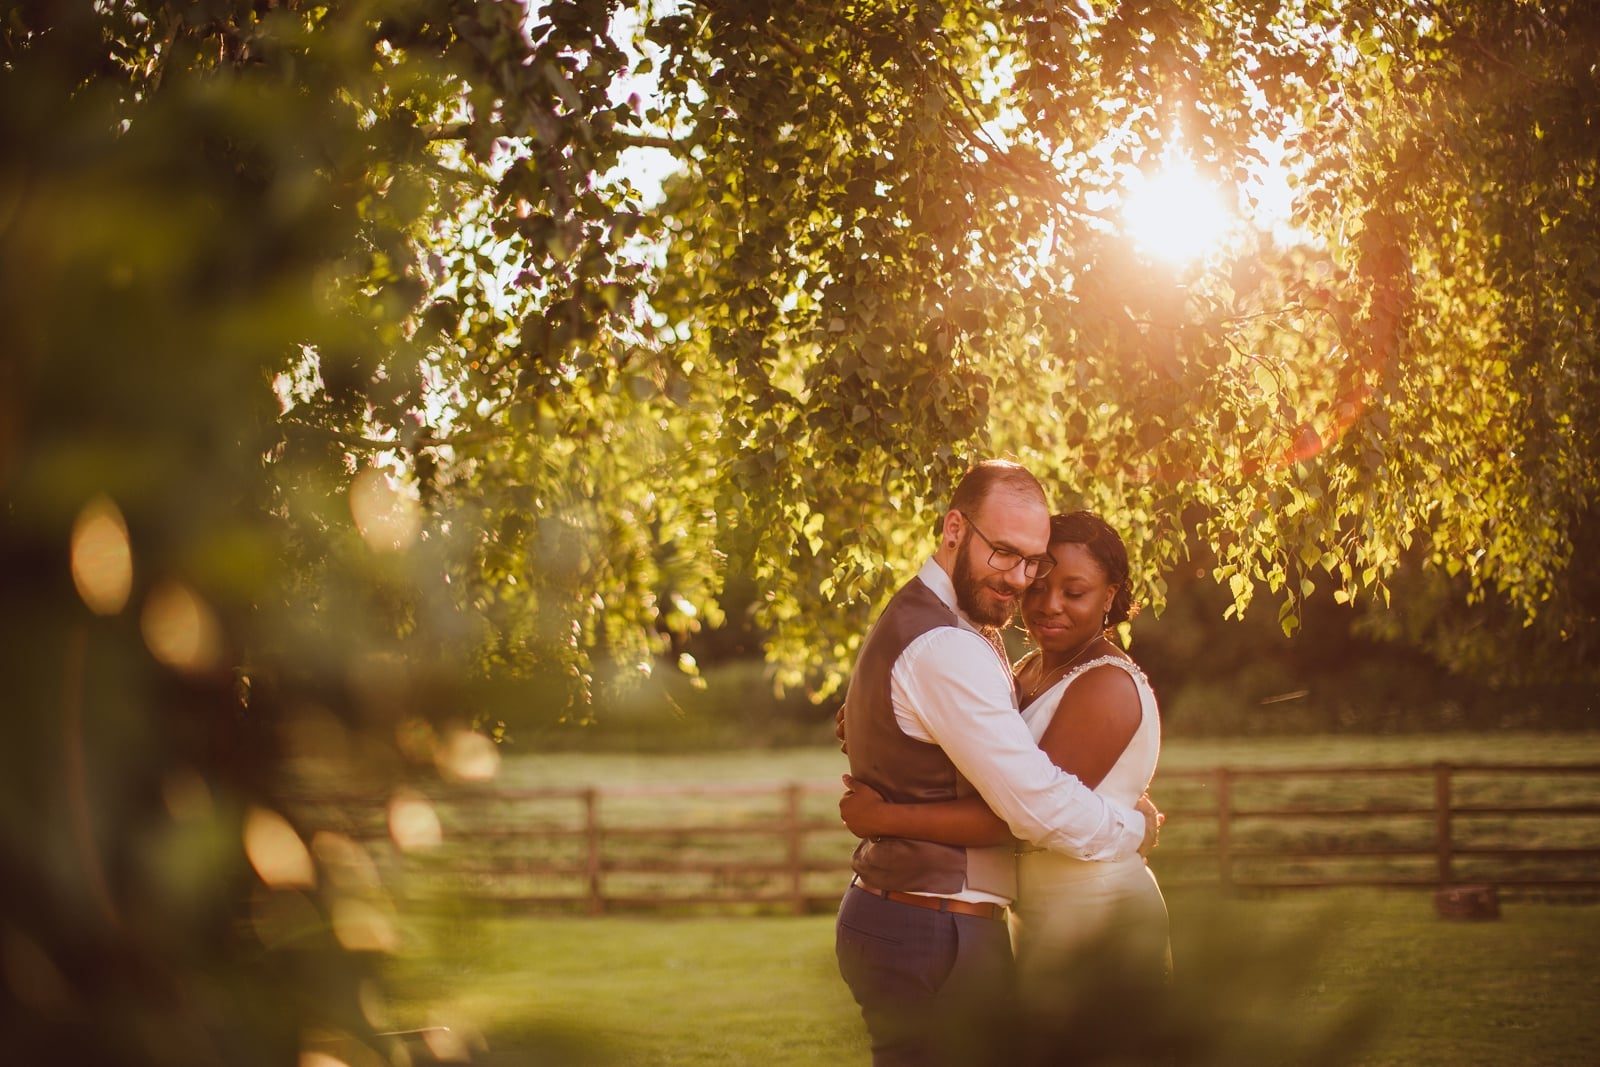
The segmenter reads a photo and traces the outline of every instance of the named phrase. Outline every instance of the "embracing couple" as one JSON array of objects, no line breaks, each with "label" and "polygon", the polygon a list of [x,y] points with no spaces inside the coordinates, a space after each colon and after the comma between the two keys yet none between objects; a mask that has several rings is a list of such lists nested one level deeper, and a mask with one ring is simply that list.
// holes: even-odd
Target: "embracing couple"
[{"label": "embracing couple", "polygon": [[[860,841],[853,858],[854,878],[841,905],[835,934],[839,967],[866,1019],[876,1066],[939,1063],[939,1022],[1010,995],[1018,966],[1025,996],[1031,967],[1086,943],[1115,944],[1153,972],[1167,966],[1167,913],[1143,855],[1154,845],[1161,817],[1145,795],[1159,755],[1159,717],[1149,682],[1109,634],[1131,611],[1127,554],[1117,533],[1089,512],[1051,516],[1041,484],[1023,466],[988,460],[966,473],[938,527],[938,550],[886,606],[862,647],[838,723],[851,768],[840,813]],[[1035,650],[1012,668],[998,634],[1019,608]]]}]

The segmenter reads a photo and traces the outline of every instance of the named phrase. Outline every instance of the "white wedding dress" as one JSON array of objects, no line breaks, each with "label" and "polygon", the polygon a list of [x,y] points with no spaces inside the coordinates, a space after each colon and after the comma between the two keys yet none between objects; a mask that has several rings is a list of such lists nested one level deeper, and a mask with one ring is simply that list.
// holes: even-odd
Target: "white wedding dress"
[{"label": "white wedding dress", "polygon": [[[1043,949],[1053,955],[1092,945],[1098,952],[1113,938],[1138,964],[1170,968],[1167,911],[1160,890],[1142,855],[1115,861],[1089,861],[1024,845],[1018,856],[1018,895],[1011,914],[1012,936],[1019,963],[1025,965]],[[1143,716],[1131,740],[1095,792],[1131,809],[1148,787],[1157,765],[1160,745],[1160,723],[1156,701],[1148,681],[1138,666],[1123,657],[1108,655],[1082,663],[1040,695],[1022,713],[1036,741],[1042,737],[1055,715],[1065,689],[1087,671],[1110,663],[1130,674],[1138,691]]]}]

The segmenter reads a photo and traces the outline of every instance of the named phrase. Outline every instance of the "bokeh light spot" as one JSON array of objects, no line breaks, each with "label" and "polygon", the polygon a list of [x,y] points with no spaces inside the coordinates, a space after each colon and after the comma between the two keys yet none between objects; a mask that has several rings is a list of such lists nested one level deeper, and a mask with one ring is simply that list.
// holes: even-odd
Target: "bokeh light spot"
[{"label": "bokeh light spot", "polygon": [[257,886],[252,899],[251,922],[257,937],[265,947],[273,949],[306,944],[326,929],[326,924],[316,906],[307,895],[301,892],[271,892]]},{"label": "bokeh light spot", "polygon": [[344,897],[334,901],[330,909],[333,931],[341,946],[351,951],[391,952],[398,947],[399,939],[393,923],[378,906],[368,901],[356,898]]},{"label": "bokeh light spot", "polygon": [[91,611],[101,615],[115,615],[126,605],[132,587],[132,560],[128,531],[121,513],[109,498],[100,495],[89,502],[76,518],[71,540],[71,573],[79,594]]},{"label": "bokeh light spot", "polygon": [[403,790],[391,797],[388,812],[389,825],[391,837],[399,848],[407,851],[438,846],[442,840],[442,828],[436,812],[426,798],[413,791]]},{"label": "bokeh light spot", "polygon": [[493,740],[483,734],[468,730],[455,730],[446,735],[436,751],[436,763],[443,776],[459,781],[488,781],[497,774],[501,756]]},{"label": "bokeh light spot", "polygon": [[379,983],[371,979],[364,979],[359,983],[357,991],[357,1003],[365,1021],[375,1029],[385,1029],[391,1026],[387,1000]]},{"label": "bokeh light spot", "polygon": [[311,851],[321,863],[331,882],[336,885],[348,888],[375,889],[381,885],[381,878],[376,864],[365,848],[347,835],[331,831],[318,831],[311,839]]},{"label": "bokeh light spot", "polygon": [[303,1051],[298,1059],[297,1067],[349,1067],[346,1061],[327,1053],[319,1051]]},{"label": "bokeh light spot", "polygon": [[395,733],[397,747],[409,759],[417,763],[421,763],[431,761],[438,749],[438,739],[434,728],[425,720],[418,718],[407,718],[397,725]]},{"label": "bokeh light spot", "polygon": [[180,583],[168,581],[155,588],[146,600],[141,617],[141,627],[147,646],[158,661],[171,668],[190,673],[204,672],[215,667],[221,659],[221,628],[213,612],[196,594]]},{"label": "bokeh light spot", "polygon": [[469,1063],[472,1057],[466,1041],[452,1029],[447,1027],[433,1027],[424,1031],[422,1037],[430,1055],[440,1063]]},{"label": "bokeh light spot", "polygon": [[264,808],[251,807],[246,814],[243,835],[246,855],[262,882],[275,889],[311,888],[315,883],[314,870],[310,854],[294,829],[283,816]]},{"label": "bokeh light spot", "polygon": [[0,937],[0,970],[12,995],[19,1004],[33,1013],[49,1018],[61,1017],[69,1007],[70,998],[66,981],[54,961],[41,947],[19,930],[7,926]]},{"label": "bokeh light spot", "polygon": [[187,822],[196,821],[210,817],[214,811],[211,792],[203,777],[193,770],[185,769],[168,774],[162,784],[162,796],[169,814],[176,820]]}]

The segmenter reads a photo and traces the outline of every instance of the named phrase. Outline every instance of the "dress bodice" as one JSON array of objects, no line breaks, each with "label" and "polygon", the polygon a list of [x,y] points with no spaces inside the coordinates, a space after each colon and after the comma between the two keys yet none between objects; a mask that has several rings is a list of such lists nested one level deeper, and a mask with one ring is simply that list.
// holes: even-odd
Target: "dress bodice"
[{"label": "dress bodice", "polygon": [[[1048,962],[1064,952],[1083,951],[1087,945],[1100,954],[1115,945],[1132,963],[1154,975],[1170,974],[1167,914],[1160,890],[1142,855],[1135,853],[1117,859],[1089,860],[1065,853],[1024,846],[1017,851],[1018,895],[1011,914],[1012,930],[1020,966],[1027,968],[1030,960]],[[1040,740],[1058,711],[1064,690],[1087,671],[1110,664],[1128,673],[1137,688],[1142,715],[1132,738],[1094,792],[1125,807],[1133,807],[1153,776],[1159,755],[1160,725],[1155,697],[1143,672],[1127,658],[1107,655],[1079,665],[1038,696],[1022,713],[1035,740]]]},{"label": "dress bodice", "polygon": [[1133,680],[1138,691],[1142,715],[1139,725],[1123,752],[1094,791],[1108,799],[1131,808],[1147,789],[1157,765],[1160,745],[1160,722],[1156,700],[1147,678],[1135,663],[1121,656],[1105,655],[1088,661],[1076,667],[1038,696],[1021,712],[1036,742],[1041,739],[1056,713],[1067,687],[1089,670],[1109,664],[1125,670]]}]

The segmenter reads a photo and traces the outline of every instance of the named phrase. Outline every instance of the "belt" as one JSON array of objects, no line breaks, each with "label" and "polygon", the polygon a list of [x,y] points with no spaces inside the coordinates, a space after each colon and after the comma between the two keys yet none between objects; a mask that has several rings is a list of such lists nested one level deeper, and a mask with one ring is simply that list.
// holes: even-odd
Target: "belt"
[{"label": "belt", "polygon": [[898,891],[881,890],[867,885],[857,880],[855,887],[873,895],[895,902],[935,911],[974,916],[997,921],[1004,921],[1006,916],[1006,906],[994,903],[965,901]]}]

